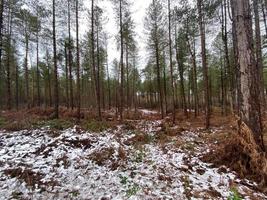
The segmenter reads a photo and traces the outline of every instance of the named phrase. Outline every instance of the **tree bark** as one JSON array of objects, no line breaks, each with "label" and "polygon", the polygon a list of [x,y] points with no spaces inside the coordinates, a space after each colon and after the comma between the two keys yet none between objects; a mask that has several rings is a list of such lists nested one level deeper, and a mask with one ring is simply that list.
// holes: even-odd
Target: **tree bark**
[{"label": "tree bark", "polygon": [[68,58],[68,51],[67,53],[68,46],[66,40],[65,42],[65,49],[64,47],[65,52],[64,50],[65,56],[65,74],[66,72],[65,77],[66,81],[65,86],[66,84],[66,98],[67,108],[69,108],[69,104],[70,106],[69,101],[69,78],[68,73],[69,75],[68,66],[69,63]]},{"label": "tree bark", "polygon": [[79,37],[79,0],[76,0],[76,50],[77,56],[76,54],[77,64],[77,108],[77,115],[79,121],[81,117],[81,102],[80,85],[80,60]]},{"label": "tree bark", "polygon": [[73,83],[72,66],[72,47],[71,30],[71,15],[70,4],[70,0],[68,0],[68,56],[69,72],[69,83],[70,89],[69,87],[70,91],[70,106],[73,111],[74,108],[74,102],[73,87]]},{"label": "tree bark", "polygon": [[[97,84],[96,82],[97,86],[97,100],[99,103],[99,109],[101,109],[101,86],[100,82],[101,74],[100,57],[100,53],[99,40],[99,28],[97,25],[96,30],[97,28],[96,33],[96,41],[97,45],[96,43],[97,53]],[[101,113],[101,110],[97,111],[100,113]]]},{"label": "tree bark", "polygon": [[11,41],[12,34],[13,22],[13,13],[12,15],[13,10],[9,7],[9,26],[8,41],[7,64],[6,68],[7,80],[7,109],[10,110],[11,110],[12,106],[11,101],[11,77],[10,62],[11,50],[12,46]]},{"label": "tree bark", "polygon": [[57,60],[57,52],[56,35],[56,26],[55,9],[55,0],[53,0],[53,33],[53,49],[54,71],[54,116],[52,117],[57,118],[59,118],[59,96],[58,81],[58,77]]},{"label": "tree bark", "polygon": [[1,0],[0,11],[0,70],[2,66],[2,40],[3,34],[2,36],[3,30],[3,21],[4,5],[4,0]]},{"label": "tree bark", "polygon": [[172,121],[174,125],[175,123],[176,118],[175,107],[175,96],[174,83],[173,70],[172,53],[172,45],[171,28],[171,5],[170,0],[168,0],[168,15],[169,25],[168,23],[169,27],[169,49],[170,63],[170,67],[171,89],[171,97],[172,103],[171,101],[172,107],[172,115],[173,113]]},{"label": "tree bark", "polygon": [[255,20],[255,43],[256,59],[256,63],[259,74],[260,93],[261,106],[264,111],[265,103],[264,87],[263,68],[262,49],[261,34],[260,26],[259,9],[259,1],[257,0],[253,0],[253,4]]},{"label": "tree bark", "polygon": [[251,13],[250,4],[249,0],[233,0],[234,17],[236,21],[237,49],[238,47],[238,60],[240,67],[241,96],[240,113],[240,117],[243,122],[252,130],[256,142],[263,151],[264,147],[262,133],[261,109],[260,98],[260,85],[259,70],[258,70],[254,54],[253,41],[252,18]]},{"label": "tree bark", "polygon": [[197,4],[199,19],[199,24],[201,40],[201,51],[202,61],[203,73],[204,81],[205,99],[205,108],[206,122],[205,124],[207,130],[210,126],[210,101],[209,80],[208,70],[206,54],[206,43],[205,32],[204,17],[202,12],[203,0],[197,0]]},{"label": "tree bark", "polygon": [[15,84],[16,92],[15,97],[16,105],[16,109],[18,112],[19,108],[19,68],[17,64],[15,70],[16,70],[15,75]]},{"label": "tree bark", "polygon": [[100,94],[97,75],[96,69],[95,58],[95,44],[94,37],[95,39],[94,30],[95,21],[94,18],[94,0],[92,0],[91,5],[91,39],[92,53],[91,51],[92,58],[93,72],[95,88],[95,92],[97,99],[98,117],[101,122],[102,118],[101,111],[100,98]]},{"label": "tree bark", "polygon": [[25,40],[26,44],[25,53],[25,62],[24,66],[25,64],[24,68],[25,78],[26,99],[27,108],[29,109],[30,107],[30,103],[29,88],[29,80],[28,76],[29,78],[28,65],[28,48],[29,50],[28,46],[29,42],[28,34],[26,32]]},{"label": "tree bark", "polygon": [[186,98],[185,90],[184,79],[184,63],[181,62],[179,57],[179,53],[178,40],[177,42],[178,38],[177,30],[175,30],[175,35],[176,39],[175,43],[176,55],[176,61],[178,66],[178,70],[180,79],[180,89],[182,97],[182,107],[184,111],[185,116],[188,117],[187,105]]},{"label": "tree bark", "polygon": [[[39,63],[39,27],[37,27],[36,40],[36,63],[37,61],[36,66],[37,86],[37,106],[40,107],[41,105],[41,95],[40,82],[40,78]],[[37,15],[37,20],[38,18],[38,14]],[[38,13],[38,9],[37,12]]]},{"label": "tree bark", "polygon": [[124,62],[123,64],[124,58],[123,60],[124,56],[123,37],[123,29],[122,12],[122,0],[119,1],[120,5],[119,12],[120,28],[120,36],[121,56],[120,60],[121,68],[121,77],[120,94],[120,121],[124,120],[123,119],[123,115],[124,99]]}]

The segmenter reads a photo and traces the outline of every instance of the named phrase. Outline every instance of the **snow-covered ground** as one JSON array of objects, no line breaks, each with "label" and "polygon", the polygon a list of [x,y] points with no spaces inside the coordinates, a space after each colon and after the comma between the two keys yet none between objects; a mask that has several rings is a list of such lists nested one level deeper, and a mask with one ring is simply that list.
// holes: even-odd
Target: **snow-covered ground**
[{"label": "snow-covered ground", "polygon": [[[113,199],[172,199],[176,200],[183,199],[227,199],[231,194],[231,189],[233,182],[237,190],[247,199],[251,199],[252,195],[258,199],[267,199],[263,194],[253,192],[250,188],[242,185],[234,173],[225,168],[213,168],[200,160],[199,156],[208,150],[202,142],[195,146],[194,140],[198,139],[198,133],[188,131],[173,137],[164,145],[157,142],[160,121],[143,121],[138,124],[139,130],[128,130],[122,126],[100,133],[94,133],[84,132],[77,127],[59,132],[55,132],[46,127],[39,130],[28,130],[10,133],[0,132],[0,199],[100,199],[104,200]],[[134,139],[141,133],[146,135],[146,144]],[[244,180],[248,184],[254,184]]]}]

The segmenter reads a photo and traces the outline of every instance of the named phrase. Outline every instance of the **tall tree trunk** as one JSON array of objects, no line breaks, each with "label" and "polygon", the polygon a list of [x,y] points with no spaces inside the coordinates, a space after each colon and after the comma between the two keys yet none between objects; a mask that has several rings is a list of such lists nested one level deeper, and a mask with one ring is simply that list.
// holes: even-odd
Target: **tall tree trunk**
[{"label": "tall tree trunk", "polygon": [[232,32],[233,44],[234,60],[233,58],[234,64],[234,68],[233,70],[235,75],[233,78],[236,83],[235,86],[235,100],[237,103],[237,107],[236,109],[239,116],[240,114],[240,109],[241,105],[240,104],[241,100],[240,99],[241,95],[240,76],[240,68],[238,60],[238,51],[237,40],[236,23],[235,13],[234,4],[234,0],[230,0],[231,5],[232,19]]},{"label": "tall tree trunk", "polygon": [[79,37],[79,0],[76,0],[76,49],[77,47],[76,51],[77,55],[76,54],[77,64],[77,108],[77,115],[79,121],[81,117],[81,102],[80,85],[80,60]]},{"label": "tall tree trunk", "polygon": [[108,56],[108,52],[107,54],[108,48],[106,44],[106,65],[107,79],[108,83],[107,81],[108,85],[108,99],[109,111],[111,108],[111,91],[110,80],[109,69]]},{"label": "tall tree trunk", "polygon": [[263,16],[264,23],[265,29],[265,35],[266,33],[265,37],[267,37],[267,26],[266,15],[264,3],[262,1],[261,6],[261,8]]},{"label": "tall tree trunk", "polygon": [[137,96],[136,98],[137,93],[136,95],[137,91],[136,93],[137,89],[137,85],[136,83],[137,79],[136,75],[137,75],[136,71],[137,73],[136,69],[137,71],[135,64],[136,66],[136,59],[134,54],[133,63],[133,103],[135,111],[136,114],[137,110],[137,98],[136,100]]},{"label": "tall tree trunk", "polygon": [[16,109],[18,112],[19,108],[19,68],[17,64],[15,70],[16,70],[15,75],[15,84],[16,92],[15,97],[16,105]]},{"label": "tall tree trunk", "polygon": [[[192,38],[193,44],[192,46],[190,43],[189,35],[189,31],[188,22],[187,24],[187,35],[186,33],[187,39],[187,43],[188,47],[191,57],[191,61],[193,66],[192,73],[192,84],[194,99],[194,117],[196,118],[199,112],[198,109],[199,111],[198,105],[199,107],[198,96],[197,78],[196,54],[195,49],[195,38],[194,34]],[[175,37],[177,37],[176,35]],[[175,29],[176,31],[176,28]],[[177,36],[177,33],[176,34]],[[178,60],[178,57],[177,58]]]},{"label": "tall tree trunk", "polygon": [[[225,60],[227,56],[226,55],[226,51],[224,52],[221,50],[220,49],[221,56],[220,54],[221,74],[221,113],[223,116],[226,112],[226,103],[225,86],[225,79],[226,77],[224,72],[225,70]],[[221,6],[221,32],[222,40],[224,43],[224,50],[226,46],[225,43],[225,27],[224,29],[225,24],[224,22],[225,18],[224,15],[226,14],[224,8],[224,4],[223,6],[224,1],[222,1]],[[223,56],[223,52],[225,56]],[[227,64],[229,64],[228,62]]]},{"label": "tall tree trunk", "polygon": [[162,63],[163,67],[163,79],[164,95],[165,111],[166,115],[168,113],[168,109],[167,94],[167,84],[166,69],[166,65],[165,61],[166,57],[165,56],[165,51],[163,57],[164,62]]},{"label": "tall tree trunk", "polygon": [[210,126],[210,101],[209,80],[208,70],[206,54],[206,45],[205,30],[204,17],[202,11],[203,4],[203,0],[197,0],[197,4],[199,19],[199,24],[201,40],[201,49],[202,63],[203,71],[205,95],[205,107],[206,122],[205,124],[207,130]]},{"label": "tall tree trunk", "polygon": [[[36,66],[37,86],[37,106],[40,107],[41,103],[41,95],[40,82],[40,78],[39,63],[39,28],[37,28],[36,39],[37,46],[36,47],[36,60],[37,58],[36,63],[37,61]],[[38,13],[38,11],[36,12]],[[38,16],[38,14],[36,15]]]},{"label": "tall tree trunk", "polygon": [[181,62],[179,58],[179,53],[178,44],[177,37],[178,39],[177,30],[175,30],[175,35],[176,39],[175,43],[176,55],[176,59],[178,66],[179,75],[180,79],[180,89],[182,97],[182,105],[184,112],[185,116],[188,117],[187,105],[186,98],[184,82],[184,63]]},{"label": "tall tree trunk", "polygon": [[6,71],[7,77],[7,109],[10,110],[11,110],[12,106],[11,101],[11,78],[10,61],[10,57],[12,52],[11,51],[12,46],[11,41],[12,36],[13,20],[13,13],[12,15],[13,9],[9,8],[9,27],[8,40],[8,44],[7,61]]},{"label": "tall tree trunk", "polygon": [[68,73],[69,75],[68,66],[69,63],[68,58],[68,51],[67,53],[68,46],[66,40],[64,45],[65,45],[64,51],[65,49],[64,54],[65,52],[65,71],[66,75],[65,73],[66,84],[65,82],[66,88],[66,98],[67,108],[69,108],[69,104],[70,106],[69,101],[69,78]]},{"label": "tall tree trunk", "polygon": [[[97,25],[96,30],[97,28],[96,33],[96,39],[97,45],[96,43],[97,53],[97,84],[96,82],[97,86],[97,100],[99,103],[99,109],[101,109],[101,83],[100,85],[101,79],[100,81],[101,77],[101,73],[100,58],[100,53],[99,38],[99,28]],[[102,110],[98,111],[101,112],[101,111]]]},{"label": "tall tree trunk", "polygon": [[[163,99],[163,96],[161,82],[161,78],[160,61],[160,52],[159,45],[158,30],[158,26],[157,22],[154,22],[155,33],[154,37],[155,53],[156,63],[157,79],[158,90],[159,96],[159,100],[161,113],[161,117],[163,120],[164,116]],[[153,0],[153,4],[155,7],[155,0]],[[156,15],[156,14],[157,13],[153,14]]]},{"label": "tall tree trunk", "polygon": [[127,42],[126,44],[126,83],[127,81],[126,91],[127,95],[126,93],[127,99],[127,114],[129,113],[130,103],[130,95],[129,80],[129,56],[128,47],[129,49]]},{"label": "tall tree trunk", "polygon": [[94,17],[94,0],[92,0],[91,5],[91,42],[92,50],[91,54],[92,56],[93,74],[94,78],[95,92],[97,98],[98,116],[98,117],[100,121],[102,120],[101,109],[100,98],[100,94],[97,75],[96,69],[95,58],[95,43],[94,38],[95,40],[94,29],[95,22]]},{"label": "tall tree trunk", "polygon": [[169,49],[170,63],[170,67],[171,89],[171,95],[172,103],[171,101],[172,107],[172,115],[173,113],[172,121],[174,125],[175,123],[176,116],[175,109],[175,94],[174,83],[173,70],[172,53],[172,45],[171,28],[171,5],[170,0],[168,0],[168,11],[169,27]]},{"label": "tall tree trunk", "polygon": [[70,106],[72,110],[74,109],[74,105],[73,84],[72,65],[73,64],[72,61],[72,47],[71,30],[71,15],[70,0],[68,0],[68,57],[69,71],[69,75],[70,97]]},{"label": "tall tree trunk", "polygon": [[222,25],[223,30],[222,34],[224,45],[224,53],[226,63],[226,67],[228,76],[227,75],[228,79],[227,81],[229,85],[230,101],[230,108],[232,113],[234,112],[235,108],[235,100],[234,87],[233,76],[233,72],[231,68],[229,56],[228,43],[228,31],[227,26],[228,22],[227,13],[227,4],[226,0],[224,0],[222,3],[222,18],[223,18],[222,22],[223,26]]},{"label": "tall tree trunk", "polygon": [[53,0],[53,33],[53,51],[54,69],[54,116],[52,117],[57,118],[59,117],[59,95],[58,78],[57,60],[57,54],[56,37],[56,29],[55,6],[55,0]]},{"label": "tall tree trunk", "polygon": [[261,107],[260,102],[260,83],[259,72],[254,55],[253,40],[252,19],[250,5],[250,0],[233,0],[234,17],[236,21],[237,46],[238,48],[238,61],[240,66],[241,96],[240,115],[241,119],[252,131],[256,142],[263,151],[264,147],[262,135]]},{"label": "tall tree trunk", "polygon": [[0,3],[1,1],[0,10],[0,71],[1,73],[2,65],[2,46],[3,48],[2,40],[3,34],[2,36],[3,30],[3,22],[4,18],[3,20],[4,6],[4,0],[1,0]]},{"label": "tall tree trunk", "polygon": [[265,107],[265,102],[264,87],[263,68],[262,50],[261,33],[260,27],[259,10],[259,1],[257,0],[253,0],[253,4],[255,20],[255,43],[256,59],[256,63],[259,74],[260,92],[260,98],[263,111]]},{"label": "tall tree trunk", "polygon": [[24,68],[25,78],[26,99],[27,108],[29,109],[30,107],[30,98],[29,94],[30,96],[29,91],[29,79],[28,64],[28,53],[29,49],[28,51],[29,47],[28,49],[29,41],[28,35],[26,32],[25,40],[26,44],[25,53],[25,62],[24,66],[25,64]]},{"label": "tall tree trunk", "polygon": [[123,60],[124,56],[123,37],[123,31],[122,10],[122,0],[119,1],[120,5],[119,12],[120,18],[119,16],[120,24],[120,34],[121,56],[120,60],[121,68],[121,77],[120,94],[120,119],[122,122],[123,118],[124,96],[124,62],[123,64],[124,58]]},{"label": "tall tree trunk", "polygon": [[49,103],[49,107],[52,107],[52,96],[51,81],[50,66],[49,61],[49,57],[48,48],[46,51],[46,58],[47,70],[47,74],[48,78],[47,76],[48,88],[48,93]]}]

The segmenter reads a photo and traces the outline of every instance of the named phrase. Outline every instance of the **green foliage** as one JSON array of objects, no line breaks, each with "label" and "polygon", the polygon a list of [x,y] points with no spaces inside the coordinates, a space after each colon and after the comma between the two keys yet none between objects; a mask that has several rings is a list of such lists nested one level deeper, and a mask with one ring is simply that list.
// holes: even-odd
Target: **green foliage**
[{"label": "green foliage", "polygon": [[112,127],[108,123],[104,121],[91,121],[89,122],[83,124],[83,128],[84,128],[89,131],[94,132],[101,132],[106,130]]},{"label": "green foliage", "polygon": [[227,199],[228,200],[242,200],[243,199],[238,192],[236,188],[232,188],[231,190],[231,194],[230,195]]},{"label": "green foliage", "polygon": [[137,193],[140,189],[139,185],[135,183],[133,185],[129,186],[129,187],[126,192],[127,197],[130,198],[132,196],[136,195]]},{"label": "green foliage", "polygon": [[6,120],[2,117],[0,117],[0,127],[2,127],[6,122]]},{"label": "green foliage", "polygon": [[76,190],[71,192],[72,197],[76,197],[80,194],[79,191]]},{"label": "green foliage", "polygon": [[128,177],[120,175],[119,178],[120,176],[120,183],[124,185],[126,185],[128,182]]},{"label": "green foliage", "polygon": [[134,161],[138,163],[141,163],[143,160],[145,156],[145,152],[142,150],[138,150],[135,157]]},{"label": "green foliage", "polygon": [[137,184],[132,182],[132,180],[131,182],[127,176],[119,175],[120,181],[120,183],[126,187],[126,194],[127,198],[131,198],[129,197],[136,195],[139,190],[140,190],[140,186]]},{"label": "green foliage", "polygon": [[74,125],[75,124],[70,121],[62,119],[53,119],[55,120],[43,121],[38,121],[32,124],[33,128],[41,128],[47,126],[51,128],[51,129],[58,130],[62,130],[70,128],[74,126]]}]

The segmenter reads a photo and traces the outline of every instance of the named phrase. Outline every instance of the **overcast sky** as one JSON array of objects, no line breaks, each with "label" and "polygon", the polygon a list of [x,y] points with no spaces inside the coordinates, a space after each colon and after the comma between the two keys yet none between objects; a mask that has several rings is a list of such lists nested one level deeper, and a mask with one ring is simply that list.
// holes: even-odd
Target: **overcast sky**
[{"label": "overcast sky", "polygon": [[[130,1],[132,5],[130,9],[132,12],[133,19],[136,25],[135,32],[137,34],[136,39],[138,43],[139,51],[139,68],[143,68],[145,63],[146,57],[146,52],[145,48],[146,44],[145,42],[144,25],[144,20],[146,12],[146,10],[151,2],[153,1],[151,0],[130,0]],[[119,60],[120,51],[117,50],[117,45],[115,40],[115,36],[118,34],[119,28],[115,20],[114,7],[110,0],[99,0],[95,2],[99,6],[104,10],[104,15],[108,18],[108,22],[106,24],[104,28],[105,30],[109,35],[109,42],[108,40],[109,45],[108,49],[109,63],[111,64],[114,58],[118,58]],[[89,25],[86,19],[83,19],[84,23],[81,27],[82,31],[80,32],[83,33],[88,30]],[[85,7],[89,9],[90,11],[91,7],[91,1],[84,1]]]}]

